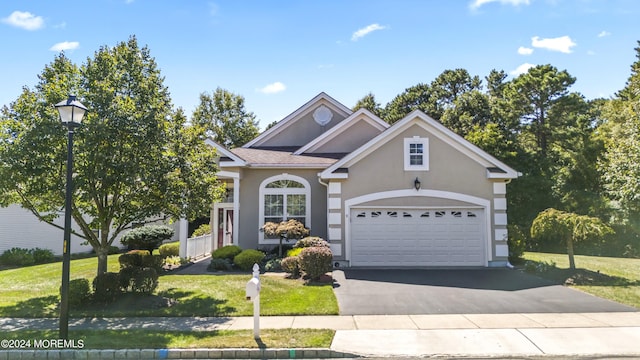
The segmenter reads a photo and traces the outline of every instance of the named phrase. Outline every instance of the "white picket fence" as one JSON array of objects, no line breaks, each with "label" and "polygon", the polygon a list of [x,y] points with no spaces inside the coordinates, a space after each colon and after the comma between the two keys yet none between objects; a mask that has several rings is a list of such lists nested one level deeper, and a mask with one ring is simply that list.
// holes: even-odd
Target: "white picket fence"
[{"label": "white picket fence", "polygon": [[193,259],[202,257],[207,256],[211,253],[212,249],[212,234],[207,234],[201,236],[189,238],[187,240],[186,252],[186,256]]}]

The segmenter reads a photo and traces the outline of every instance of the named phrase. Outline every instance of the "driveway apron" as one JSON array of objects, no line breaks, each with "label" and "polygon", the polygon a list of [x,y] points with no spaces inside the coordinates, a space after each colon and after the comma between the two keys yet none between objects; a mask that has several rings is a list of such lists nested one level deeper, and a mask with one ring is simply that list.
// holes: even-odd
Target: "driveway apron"
[{"label": "driveway apron", "polygon": [[517,270],[501,269],[474,268],[474,269],[355,269],[334,270],[334,291],[338,301],[341,315],[394,315],[435,314],[483,314],[615,312],[638,311],[634,308],[607,300],[530,275]]}]

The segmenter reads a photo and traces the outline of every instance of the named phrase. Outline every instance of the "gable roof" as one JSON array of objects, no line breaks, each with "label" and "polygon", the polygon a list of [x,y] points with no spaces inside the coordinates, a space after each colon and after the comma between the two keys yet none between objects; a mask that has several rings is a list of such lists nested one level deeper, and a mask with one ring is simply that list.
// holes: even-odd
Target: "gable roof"
[{"label": "gable roof", "polygon": [[352,126],[361,121],[364,121],[381,131],[386,130],[390,125],[366,109],[362,108],[352,114],[347,118],[310,142],[296,150],[294,154],[298,155],[308,152],[312,152],[333,139],[349,130]]},{"label": "gable roof", "polygon": [[205,144],[212,146],[217,152],[220,157],[220,167],[237,167],[246,165],[246,161],[226,148],[215,141],[211,137],[205,138]]},{"label": "gable roof", "polygon": [[434,119],[419,110],[415,110],[383,132],[352,152],[330,166],[321,173],[320,177],[324,179],[333,178],[347,178],[348,174],[341,170],[355,164],[378,148],[383,145],[414,124],[422,127],[434,136],[439,138],[478,163],[487,168],[487,178],[511,179],[516,178],[521,174],[452,131]]},{"label": "gable roof", "polygon": [[272,127],[266,130],[258,136],[246,144],[242,146],[243,148],[258,147],[270,139],[295,122],[299,117],[312,109],[315,105],[323,100],[332,106],[335,111],[347,117],[352,114],[352,110],[334,99],[325,93],[322,92],[313,98],[289,115],[277,123]]}]

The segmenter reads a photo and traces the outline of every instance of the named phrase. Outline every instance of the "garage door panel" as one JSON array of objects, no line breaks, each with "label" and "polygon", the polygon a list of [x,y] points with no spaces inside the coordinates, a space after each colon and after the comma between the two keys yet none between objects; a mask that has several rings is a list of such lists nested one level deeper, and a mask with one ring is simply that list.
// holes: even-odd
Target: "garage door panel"
[{"label": "garage door panel", "polygon": [[481,266],[485,264],[483,227],[484,209],[402,209],[387,208],[383,209],[366,209],[351,210],[351,261],[354,266]]}]

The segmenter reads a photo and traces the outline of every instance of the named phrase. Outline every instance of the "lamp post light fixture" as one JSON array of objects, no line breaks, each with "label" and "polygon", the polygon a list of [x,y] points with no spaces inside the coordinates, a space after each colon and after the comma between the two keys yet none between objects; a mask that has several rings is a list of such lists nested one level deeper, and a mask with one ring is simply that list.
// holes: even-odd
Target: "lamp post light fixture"
[{"label": "lamp post light fixture", "polygon": [[59,339],[68,339],[69,301],[70,254],[71,214],[73,186],[73,181],[72,177],[73,169],[73,139],[74,129],[80,125],[83,117],[87,109],[83,104],[76,100],[76,96],[70,94],[68,99],[57,103],[55,106],[59,113],[62,124],[67,126],[68,132],[67,155],[66,189],[65,206],[64,236],[63,249],[63,259],[62,280],[61,293]]}]

